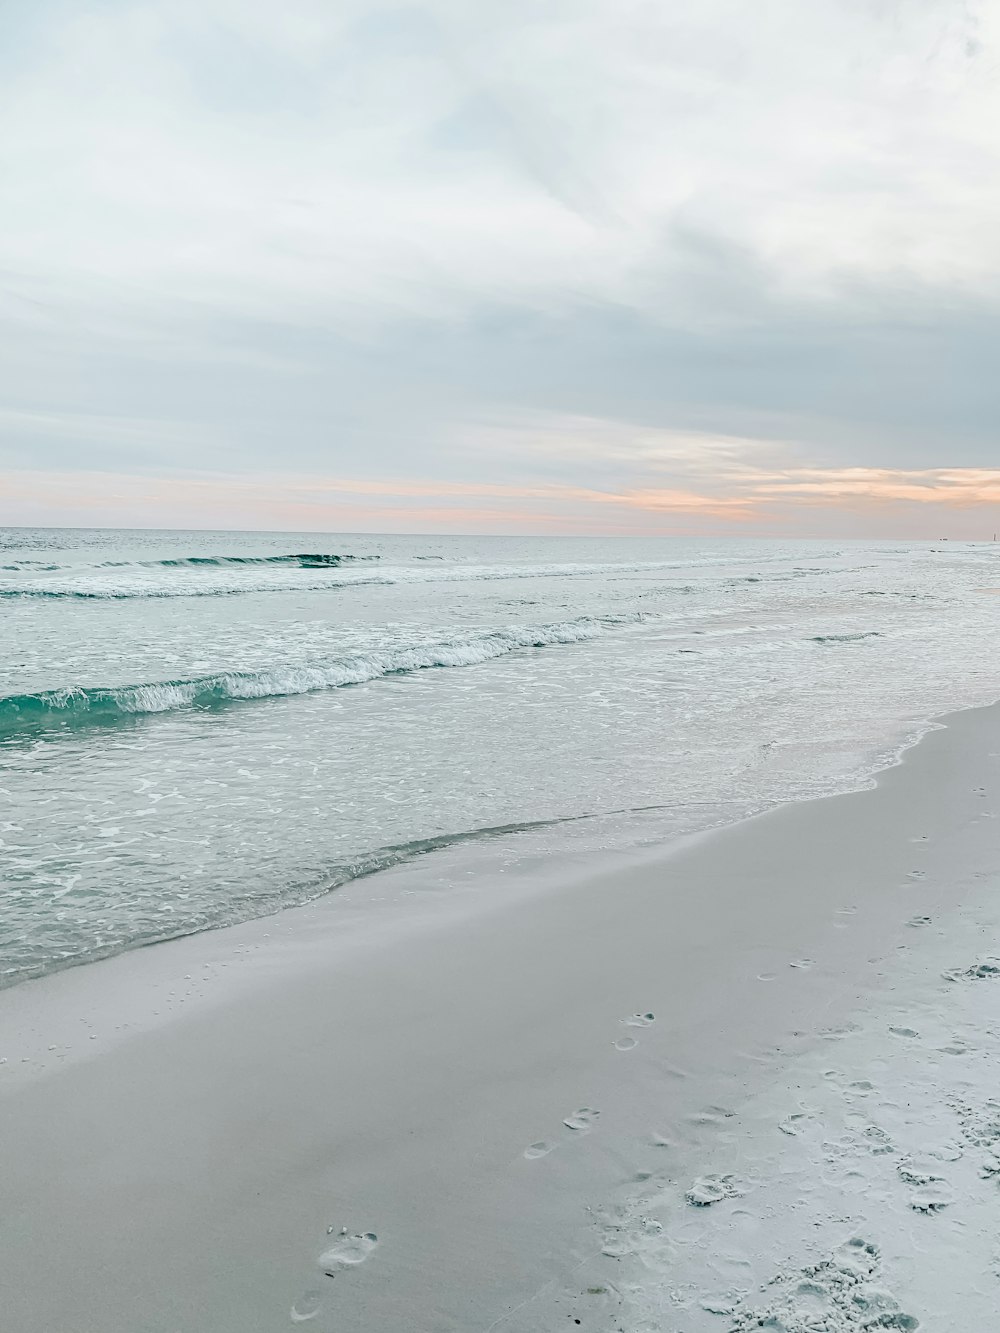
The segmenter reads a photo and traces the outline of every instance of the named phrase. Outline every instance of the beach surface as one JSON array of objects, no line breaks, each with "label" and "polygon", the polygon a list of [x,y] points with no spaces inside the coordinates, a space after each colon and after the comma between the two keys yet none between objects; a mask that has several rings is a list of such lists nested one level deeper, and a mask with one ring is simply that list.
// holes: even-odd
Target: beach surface
[{"label": "beach surface", "polygon": [[520,856],[516,837],[485,849],[457,848],[353,884],[323,900],[270,918],[162,944],[23,984],[0,994],[0,1248],[5,1326],[23,1333],[261,1333],[305,1324],[319,1333],[438,1333],[470,1331],[777,1329],[992,1328],[1000,1305],[1000,943],[1000,710],[954,714],[865,791],[792,805],[648,856],[571,861]]}]

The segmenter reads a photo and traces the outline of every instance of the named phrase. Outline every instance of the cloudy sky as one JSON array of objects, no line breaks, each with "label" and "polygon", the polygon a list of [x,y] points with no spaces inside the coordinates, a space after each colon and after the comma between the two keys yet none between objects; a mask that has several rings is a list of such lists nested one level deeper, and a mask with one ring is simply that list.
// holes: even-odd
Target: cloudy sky
[{"label": "cloudy sky", "polygon": [[390,531],[667,532],[978,537],[1000,529],[1000,0],[370,0],[4,0],[0,75],[0,522]]}]

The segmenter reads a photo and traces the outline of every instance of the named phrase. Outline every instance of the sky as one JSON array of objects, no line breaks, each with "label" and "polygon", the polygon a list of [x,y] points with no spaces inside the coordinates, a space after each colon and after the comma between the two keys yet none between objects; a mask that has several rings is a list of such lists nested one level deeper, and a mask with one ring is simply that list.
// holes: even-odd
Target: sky
[{"label": "sky", "polygon": [[1000,522],[1000,0],[414,0],[0,0],[0,523],[348,531],[785,535],[990,538]]}]

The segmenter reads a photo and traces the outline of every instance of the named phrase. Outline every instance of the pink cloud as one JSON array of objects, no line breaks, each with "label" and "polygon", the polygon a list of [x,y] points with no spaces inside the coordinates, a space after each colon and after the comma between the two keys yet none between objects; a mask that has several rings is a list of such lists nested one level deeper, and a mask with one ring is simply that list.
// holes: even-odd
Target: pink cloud
[{"label": "pink cloud", "polygon": [[12,473],[0,485],[0,522],[15,523],[232,527],[419,531],[595,532],[747,530],[745,528],[810,531],[810,514],[822,509],[844,517],[843,531],[852,531],[859,516],[883,514],[886,534],[892,536],[894,515],[926,528],[912,513],[937,508],[943,516],[1000,504],[1000,469],[962,468],[920,469],[798,467],[769,471],[741,468],[706,477],[703,487],[633,486],[607,489],[551,483],[522,485],[494,482],[288,476],[161,478],[99,473]]}]

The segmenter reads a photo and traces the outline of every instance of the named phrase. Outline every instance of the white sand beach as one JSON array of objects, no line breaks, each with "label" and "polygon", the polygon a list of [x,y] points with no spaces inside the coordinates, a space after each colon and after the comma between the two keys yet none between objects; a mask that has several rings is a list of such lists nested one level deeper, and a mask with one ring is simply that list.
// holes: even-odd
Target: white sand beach
[{"label": "white sand beach", "polygon": [[516,839],[487,853],[457,847],[275,917],[144,949],[17,986],[0,995],[0,1158],[4,1328],[27,1333],[262,1333],[303,1323],[325,1333],[524,1333],[565,1328],[683,1333],[703,1330],[989,1329],[1000,1326],[1000,1104],[996,1076],[1000,1042],[1000,709],[955,714],[863,792],[793,805],[640,860],[551,865],[517,858]]},{"label": "white sand beach", "polygon": [[1000,467],[996,350],[1000,332],[1000,0],[750,0],[377,3],[373,0],[32,0],[3,6],[6,65],[0,119],[0,1333],[937,1333],[1000,1333]]}]

